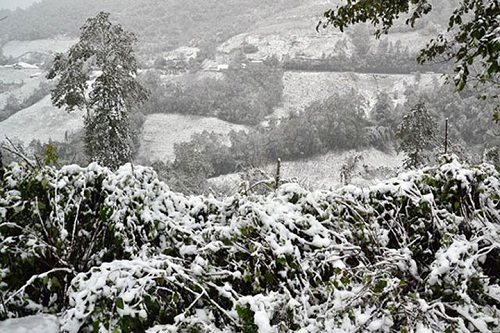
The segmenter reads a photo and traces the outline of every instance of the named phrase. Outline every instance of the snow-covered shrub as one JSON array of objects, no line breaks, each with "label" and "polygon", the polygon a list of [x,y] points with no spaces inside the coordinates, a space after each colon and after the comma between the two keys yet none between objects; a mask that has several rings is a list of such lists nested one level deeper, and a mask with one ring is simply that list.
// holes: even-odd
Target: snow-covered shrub
[{"label": "snow-covered shrub", "polygon": [[105,211],[101,209],[102,197],[96,196],[107,171],[94,164],[84,172],[77,166],[66,167],[59,171],[49,166],[41,170],[33,170],[13,163],[6,171],[0,205],[1,216],[0,233],[2,248],[0,255],[1,264],[4,274],[2,278],[2,289],[7,309],[2,309],[9,314],[22,314],[44,307],[55,310],[61,308],[65,303],[65,285],[72,277],[73,272],[84,271],[101,262],[110,253],[103,247],[112,237],[102,218]]},{"label": "snow-covered shrub", "polygon": [[67,319],[62,326],[63,331],[78,332],[81,327],[90,326],[95,332],[143,332],[156,321],[179,321],[178,316],[181,310],[189,306],[193,307],[203,294],[195,284],[178,259],[166,256],[160,256],[153,259],[118,260],[95,267],[88,272],[78,274],[73,281],[70,293],[70,308],[65,315]]},{"label": "snow-covered shrub", "polygon": [[[144,247],[154,249],[175,249],[176,245],[171,244],[170,238],[175,239],[177,232],[182,232],[176,223],[173,228],[167,217],[170,211],[175,217],[176,205],[185,201],[184,197],[176,198],[166,185],[158,181],[154,172],[150,169],[125,165],[114,173],[95,164],[83,168],[76,166],[66,166],[59,170],[51,167],[35,170],[13,164],[6,171],[0,199],[0,240],[2,248],[0,252],[1,290],[5,301],[3,315],[22,315],[45,308],[51,311],[61,310],[66,304],[66,291],[68,282],[79,272],[85,272],[104,262],[135,257]],[[163,211],[158,211],[153,201],[162,203]],[[163,193],[171,193],[168,198]]]},{"label": "snow-covered shrub", "polygon": [[[66,332],[294,332],[500,332],[500,174],[491,166],[465,167],[448,156],[436,167],[412,171],[367,189],[349,186],[337,191],[306,191],[296,184],[286,184],[270,195],[237,195],[220,200],[209,197],[188,197],[171,192],[149,169],[127,166],[114,173],[99,168],[99,190],[91,191],[100,200],[98,221],[106,221],[110,242],[102,243],[87,267],[78,271],[69,265],[57,264],[49,269],[68,269],[65,293],[66,303],[53,299],[56,309],[65,309],[61,323]],[[23,292],[12,282],[12,269],[6,256],[2,251],[2,291],[10,314],[24,314],[37,300],[32,296],[43,291],[32,280]],[[23,180],[29,172],[11,165],[0,213],[5,222],[0,230],[3,242],[11,252],[7,225],[21,223],[14,214],[21,194],[13,179]],[[38,174],[48,174],[49,184],[58,184],[63,170],[46,169]],[[32,301],[12,308],[12,294],[17,293]],[[48,283],[56,272],[47,269],[35,273]],[[30,206],[27,200],[17,211],[28,219]],[[77,172],[86,175],[98,169],[95,165]],[[55,224],[57,220],[47,214],[44,221]],[[24,245],[17,250],[29,253]],[[10,261],[24,262],[11,256]],[[24,281],[32,276],[25,272]]]}]

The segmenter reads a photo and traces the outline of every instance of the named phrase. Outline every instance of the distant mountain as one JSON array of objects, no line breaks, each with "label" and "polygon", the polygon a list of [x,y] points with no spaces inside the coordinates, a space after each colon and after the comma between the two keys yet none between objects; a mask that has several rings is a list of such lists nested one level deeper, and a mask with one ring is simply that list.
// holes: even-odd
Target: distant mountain
[{"label": "distant mountain", "polygon": [[[254,24],[251,29],[236,35],[223,42],[217,49],[218,63],[231,61],[235,52],[243,52],[248,59],[259,60],[274,55],[283,60],[292,59],[307,61],[324,61],[330,59],[337,64],[344,62],[348,59],[360,64],[371,60],[376,65],[380,64],[386,67],[402,68],[401,64],[392,63],[383,65],[385,58],[401,58],[405,62],[415,64],[416,55],[420,49],[424,48],[428,41],[439,33],[446,30],[448,16],[452,9],[454,0],[445,3],[434,1],[435,10],[428,16],[424,18],[413,28],[406,25],[403,20],[398,21],[388,35],[384,35],[378,41],[373,35],[374,28],[362,24],[346,29],[345,34],[332,27],[315,30],[323,12],[335,6],[335,1],[305,0],[299,5],[293,6],[262,19]],[[360,71],[355,65],[350,67],[342,64],[335,69],[340,71],[347,70]],[[406,69],[402,72],[409,72],[417,70]],[[376,55],[379,59],[367,59]],[[315,68],[315,70],[326,70],[323,68]],[[368,72],[370,66],[364,66]]]},{"label": "distant mountain", "polygon": [[25,10],[18,10],[11,13],[8,18],[0,22],[0,45],[10,40],[30,40],[51,38],[57,36],[78,36],[79,27],[90,17],[101,11],[111,12],[113,20],[120,22],[124,27],[137,33],[142,52],[150,52],[170,50],[183,45],[200,46],[213,46],[237,34],[247,31],[256,22],[298,5],[305,1],[295,0],[170,0],[110,0],[106,1],[96,0],[44,0]]},{"label": "distant mountain", "polygon": [[[371,49],[372,53],[378,48],[379,42],[369,36],[369,29],[364,26],[357,26],[348,30],[345,34],[331,28],[316,32],[315,28],[324,11],[335,6],[338,1],[309,0],[108,0],[43,0],[24,10],[18,10],[10,13],[6,19],[0,22],[0,47],[8,41],[47,39],[56,37],[73,38],[79,36],[79,29],[87,18],[94,16],[100,11],[109,11],[112,15],[112,19],[120,23],[127,29],[135,32],[139,39],[138,51],[141,58],[153,60],[166,51],[170,51],[182,46],[195,46],[201,49],[201,58],[212,58],[215,52],[219,57],[218,62],[223,64],[234,50],[243,50],[249,59],[261,59],[273,54],[283,57],[317,59],[341,54],[348,57],[360,51]],[[435,0],[434,4],[435,10],[412,30],[402,22],[396,24],[389,35],[382,38],[382,42],[391,44],[394,50],[397,46],[400,52],[416,52],[432,37],[443,30],[449,13],[453,8],[454,0],[444,2]]]}]

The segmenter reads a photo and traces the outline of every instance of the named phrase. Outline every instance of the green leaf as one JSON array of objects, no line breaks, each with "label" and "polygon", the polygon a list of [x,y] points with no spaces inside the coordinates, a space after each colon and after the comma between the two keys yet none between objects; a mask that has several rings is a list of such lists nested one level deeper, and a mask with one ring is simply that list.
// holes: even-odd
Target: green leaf
[{"label": "green leaf", "polygon": [[16,214],[20,213],[24,210],[24,206],[23,205],[19,205],[14,207],[14,211]]},{"label": "green leaf", "polygon": [[340,280],[344,286],[346,286],[350,284],[350,279],[348,277],[344,276],[340,278]]},{"label": "green leaf", "polygon": [[275,278],[274,277],[272,274],[267,271],[264,273],[264,277],[266,281],[266,282],[271,283],[273,282]]},{"label": "green leaf", "polygon": [[38,204],[38,210],[43,211],[46,209],[46,205],[41,201],[39,201]]},{"label": "green leaf", "polygon": [[50,184],[50,180],[46,178],[43,178],[41,182],[41,184],[44,189]]},{"label": "green leaf", "polygon": [[59,287],[61,286],[58,279],[56,277],[52,277],[51,282],[52,282],[52,286],[55,287]]},{"label": "green leaf", "polygon": [[374,292],[376,293],[380,293],[386,288],[388,284],[386,280],[378,280],[376,284],[373,289]]},{"label": "green leaf", "polygon": [[122,298],[120,297],[118,297],[115,301],[115,303],[117,307],[118,308],[122,310],[124,309],[124,302]]}]

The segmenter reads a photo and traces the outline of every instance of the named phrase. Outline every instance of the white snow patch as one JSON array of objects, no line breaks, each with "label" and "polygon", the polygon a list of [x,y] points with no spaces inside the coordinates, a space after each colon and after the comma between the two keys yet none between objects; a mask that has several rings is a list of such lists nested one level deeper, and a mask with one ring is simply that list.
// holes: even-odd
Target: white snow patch
[{"label": "white snow patch", "polygon": [[46,315],[37,315],[35,316],[31,316],[20,318],[12,319],[8,319],[4,321],[0,322],[0,332],[5,333],[41,333],[39,332],[48,333],[60,333],[59,325],[59,321],[56,316]]},{"label": "white snow patch", "polygon": [[147,116],[146,120],[143,126],[141,146],[139,150],[137,159],[140,163],[151,162],[157,160],[165,161],[175,159],[174,148],[174,143],[189,142],[193,134],[205,131],[226,134],[232,130],[239,131],[248,129],[245,126],[233,124],[211,117],[205,117],[189,115],[169,114],[152,114]]},{"label": "white snow patch", "polygon": [[28,144],[33,140],[39,140],[42,142],[47,142],[51,139],[55,141],[65,142],[66,134],[71,134],[83,129],[83,113],[77,111],[69,113],[64,110],[52,106],[50,96],[46,96],[39,102],[29,107],[18,112],[2,122],[0,122],[0,140],[4,140],[5,136],[14,140],[16,139]]}]

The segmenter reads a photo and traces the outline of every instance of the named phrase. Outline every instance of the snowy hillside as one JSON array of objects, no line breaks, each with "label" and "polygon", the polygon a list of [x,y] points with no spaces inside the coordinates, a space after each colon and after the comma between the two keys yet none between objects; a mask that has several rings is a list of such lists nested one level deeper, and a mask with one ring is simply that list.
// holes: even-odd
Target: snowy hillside
[{"label": "snowy hillside", "polygon": [[0,141],[7,137],[13,140],[18,140],[28,144],[33,140],[39,140],[42,142],[47,142],[51,139],[57,141],[64,142],[66,137],[82,129],[83,127],[83,113],[76,111],[69,113],[64,110],[52,106],[50,96],[46,96],[39,102],[30,107],[20,111],[0,123]]},{"label": "snowy hillside", "polygon": [[65,39],[57,38],[55,39],[43,39],[27,41],[19,41],[15,40],[7,42],[2,48],[3,53],[6,57],[10,57],[17,58],[30,53],[53,54],[59,52],[66,52],[71,46],[77,42],[77,39]]},{"label": "snowy hillside", "polygon": [[[218,48],[219,61],[223,61],[228,55],[236,50],[244,49],[245,46],[251,45],[257,48],[253,52],[246,54],[249,59],[261,60],[274,55],[281,59],[284,57],[314,59],[320,59],[325,56],[331,56],[343,54],[349,57],[355,52],[356,37],[352,37],[353,29],[347,29],[347,33],[342,33],[334,28],[322,29],[318,32],[315,28],[322,18],[322,14],[340,1],[306,0],[296,7],[292,6],[272,16],[256,22],[253,28],[246,32],[235,36],[222,43]],[[366,42],[375,50],[381,41],[393,44],[400,44],[411,52],[416,53],[426,45],[431,34],[445,29],[432,22],[427,22],[425,18],[426,23],[424,28],[410,30],[406,29],[402,32],[397,30],[405,25],[402,21],[396,23],[396,28],[390,34],[382,36],[380,41],[369,35],[371,30],[366,27]],[[347,41],[345,50],[339,50],[337,42]]]},{"label": "snowy hillside", "polygon": [[8,88],[0,92],[0,109],[4,108],[8,99],[12,94],[18,101],[22,101],[29,97],[40,84],[40,79],[38,78],[41,71],[40,69],[26,69],[28,68],[18,69],[11,67],[0,66],[0,85]]},{"label": "snowy hillside", "polygon": [[233,130],[237,131],[246,130],[245,126],[233,124],[211,117],[205,117],[188,115],[168,114],[152,114],[147,116],[146,120],[143,126],[141,141],[141,146],[139,150],[137,159],[139,163],[146,164],[158,160],[162,161],[175,160],[174,145],[177,143],[190,141],[191,137],[194,133],[200,133],[206,131],[224,134]]},{"label": "snowy hillside", "polygon": [[369,102],[367,109],[372,108],[376,100],[377,95],[384,92],[391,96],[395,104],[405,102],[405,90],[410,87],[417,91],[431,91],[435,86],[444,84],[444,79],[441,74],[430,73],[426,74],[393,75],[389,74],[376,74],[345,72],[293,72],[285,72],[283,79],[284,87],[283,97],[284,105],[284,109],[301,111],[314,101],[319,101],[324,100],[337,93],[348,93],[353,90],[357,92]]}]

